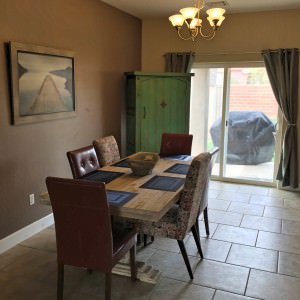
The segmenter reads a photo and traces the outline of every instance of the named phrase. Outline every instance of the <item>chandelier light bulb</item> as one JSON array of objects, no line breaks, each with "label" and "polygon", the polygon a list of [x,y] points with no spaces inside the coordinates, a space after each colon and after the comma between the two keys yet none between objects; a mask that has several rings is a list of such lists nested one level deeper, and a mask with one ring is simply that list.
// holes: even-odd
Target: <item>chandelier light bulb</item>
[{"label": "chandelier light bulb", "polygon": [[180,14],[175,14],[177,15],[173,15],[169,17],[169,19],[172,24],[172,26],[177,27],[181,27],[183,24],[185,20],[185,18]]},{"label": "chandelier light bulb", "polygon": [[182,14],[185,19],[191,19],[195,18],[199,10],[198,8],[194,7],[186,7],[188,8],[184,8],[180,9],[180,13]]},{"label": "chandelier light bulb", "polygon": [[201,27],[202,25],[202,20],[197,18],[196,18],[192,19],[192,20],[189,27],[191,29],[196,29],[197,27]]}]

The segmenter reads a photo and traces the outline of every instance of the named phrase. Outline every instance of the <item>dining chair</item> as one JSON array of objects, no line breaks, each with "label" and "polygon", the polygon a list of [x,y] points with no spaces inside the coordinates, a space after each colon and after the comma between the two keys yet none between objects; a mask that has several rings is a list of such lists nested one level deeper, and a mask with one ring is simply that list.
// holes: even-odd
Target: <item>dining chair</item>
[{"label": "dining chair", "polygon": [[97,156],[101,167],[111,164],[119,160],[120,160],[120,154],[119,150],[118,145],[114,136],[109,136],[103,137],[93,140],[93,145],[96,151]]},{"label": "dining chair", "polygon": [[190,278],[193,279],[193,275],[183,240],[189,231],[191,230],[199,253],[202,259],[203,257],[198,231],[197,233],[196,223],[199,209],[207,180],[209,164],[211,157],[210,153],[206,152],[200,154],[193,159],[188,171],[185,181],[183,189],[178,202],[172,206],[170,210],[157,222],[148,222],[144,221],[136,222],[136,227],[137,231],[151,236],[158,237],[156,236],[169,238],[177,240],[180,249],[188,271]]},{"label": "dining chair", "polygon": [[[163,158],[169,158],[179,160],[185,159],[186,157],[191,155],[191,151],[192,145],[193,135],[189,134],[169,133],[162,133],[160,151],[159,155]],[[148,245],[147,244],[147,240],[148,238],[146,234],[144,234],[144,246]],[[151,236],[151,237],[151,242],[153,242],[155,237]]]},{"label": "dining chair", "polygon": [[205,226],[206,234],[208,237],[210,234],[209,228],[208,213],[208,192],[210,179],[212,171],[213,168],[219,152],[219,147],[215,147],[210,151],[211,159],[209,165],[208,171],[206,185],[205,183],[204,191],[201,196],[203,198],[200,203],[199,212],[197,217],[196,226],[199,237],[200,239],[199,222],[199,217],[203,212],[203,217]]},{"label": "dining chair", "polygon": [[82,148],[70,151],[67,152],[67,155],[68,159],[74,179],[76,179],[86,175],[97,170],[99,167],[99,163],[94,147],[91,145]]},{"label": "dining chair", "polygon": [[53,211],[55,225],[57,252],[57,300],[63,300],[64,272],[64,266],[67,265],[86,268],[90,270],[105,272],[105,300],[111,300],[111,292],[112,267],[130,250],[131,279],[135,281],[137,274],[135,259],[136,243],[136,230],[127,228],[120,229],[112,228],[109,208],[104,184],[74,179],[68,179],[48,177],[46,183]]},{"label": "dining chair", "polygon": [[169,133],[162,133],[161,143],[160,150],[160,155],[161,157],[165,157],[183,155],[191,155],[191,151],[192,145],[193,135],[189,134]]}]

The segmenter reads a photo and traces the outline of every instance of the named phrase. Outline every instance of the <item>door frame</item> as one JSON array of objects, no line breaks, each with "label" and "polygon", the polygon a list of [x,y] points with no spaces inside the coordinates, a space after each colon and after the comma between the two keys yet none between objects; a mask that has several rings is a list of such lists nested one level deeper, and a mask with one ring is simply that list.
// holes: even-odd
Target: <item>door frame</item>
[{"label": "door frame", "polygon": [[222,112],[221,133],[220,158],[220,167],[218,176],[214,175],[211,176],[212,179],[227,182],[248,184],[262,186],[268,186],[273,187],[277,186],[276,175],[277,174],[280,160],[280,155],[282,147],[283,118],[283,116],[278,106],[277,116],[278,120],[276,127],[275,152],[274,164],[273,173],[273,180],[268,182],[269,181],[262,181],[256,180],[235,178],[229,177],[224,176],[224,166],[225,148],[224,146],[228,143],[224,140],[227,138],[227,126],[224,124],[227,118],[229,107],[229,92],[230,80],[228,80],[229,76],[229,69],[236,67],[265,67],[263,60],[259,61],[244,61],[222,62],[200,63],[195,63],[192,65],[192,69],[203,68],[224,68],[223,91],[222,108]]}]

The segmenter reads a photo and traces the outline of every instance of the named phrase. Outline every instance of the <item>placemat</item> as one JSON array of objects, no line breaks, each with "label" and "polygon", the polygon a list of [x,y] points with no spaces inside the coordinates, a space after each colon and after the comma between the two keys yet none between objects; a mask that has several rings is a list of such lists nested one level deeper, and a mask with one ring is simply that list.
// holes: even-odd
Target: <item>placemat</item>
[{"label": "placemat", "polygon": [[124,160],[119,161],[111,165],[114,166],[128,168],[130,168],[129,164],[128,159],[124,159]]},{"label": "placemat", "polygon": [[113,205],[120,206],[124,205],[127,202],[137,195],[137,193],[128,192],[111,190],[106,190],[108,202]]},{"label": "placemat", "polygon": [[192,160],[192,156],[188,155],[175,155],[171,156],[163,157],[163,159],[172,160],[177,160],[188,161]]},{"label": "placemat", "polygon": [[173,177],[163,176],[155,176],[141,186],[139,187],[142,188],[153,189],[160,190],[171,191],[175,191],[180,187],[182,186],[185,180],[184,178]]},{"label": "placemat", "polygon": [[171,173],[182,174],[186,175],[188,172],[190,166],[186,164],[184,164],[176,163],[176,164],[165,170],[164,172]]},{"label": "placemat", "polygon": [[110,182],[116,178],[126,173],[119,172],[107,171],[101,170],[97,170],[89,174],[82,177],[80,178],[82,179],[92,181],[98,181],[106,183],[106,184]]}]

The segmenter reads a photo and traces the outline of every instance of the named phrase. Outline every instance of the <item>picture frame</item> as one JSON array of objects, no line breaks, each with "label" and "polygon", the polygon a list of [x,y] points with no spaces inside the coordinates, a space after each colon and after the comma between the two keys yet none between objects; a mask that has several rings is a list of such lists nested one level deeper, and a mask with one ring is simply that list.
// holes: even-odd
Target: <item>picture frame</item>
[{"label": "picture frame", "polygon": [[75,87],[74,82],[74,52],[66,50],[59,50],[51,48],[15,42],[10,42],[10,60],[12,111],[12,123],[16,125],[39,122],[76,116]]}]

